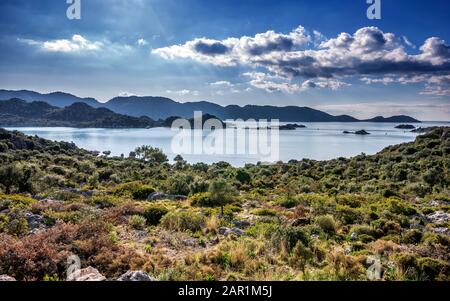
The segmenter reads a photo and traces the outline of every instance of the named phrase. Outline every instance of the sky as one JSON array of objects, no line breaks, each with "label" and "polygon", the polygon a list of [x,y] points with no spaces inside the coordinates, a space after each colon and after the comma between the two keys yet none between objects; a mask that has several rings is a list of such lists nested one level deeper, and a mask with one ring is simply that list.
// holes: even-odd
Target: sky
[{"label": "sky", "polygon": [[27,89],[45,93],[61,91],[105,101],[117,96],[136,95],[166,96],[178,101],[209,101],[224,105],[234,104],[243,105],[251,104],[284,106],[291,105],[312,107],[334,114],[349,114],[359,118],[405,114],[424,120],[450,121],[450,115],[450,3],[446,0],[417,1],[411,0],[381,0],[381,20],[369,20],[366,13],[369,6],[365,0],[290,0],[216,0],[81,0],[81,20],[69,20],[66,14],[68,6],[65,0],[1,0],[0,5],[0,89]]}]

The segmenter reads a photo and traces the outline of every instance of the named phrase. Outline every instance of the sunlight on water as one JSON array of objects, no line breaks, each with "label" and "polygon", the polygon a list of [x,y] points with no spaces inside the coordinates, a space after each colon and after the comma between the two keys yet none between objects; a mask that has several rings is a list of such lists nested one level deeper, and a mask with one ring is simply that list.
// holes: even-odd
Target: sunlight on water
[{"label": "sunlight on water", "polygon": [[[396,124],[390,123],[302,123],[308,128],[291,131],[280,131],[279,139],[280,159],[285,162],[293,159],[300,160],[304,158],[319,160],[324,160],[342,157],[351,157],[362,153],[375,154],[390,145],[413,141],[417,135],[408,131],[395,129]],[[51,140],[73,142],[78,146],[90,150],[104,151],[108,150],[119,157],[122,153],[126,156],[137,147],[143,145],[149,145],[163,149],[170,159],[174,158],[177,154],[172,151],[171,146],[172,139],[176,133],[170,129],[165,128],[143,129],[86,129],[64,128],[7,128],[11,130],[15,129],[23,132],[28,135],[36,135]],[[224,155],[193,155],[183,154],[184,158],[191,163],[201,162],[210,163],[221,161],[226,161],[235,166],[242,166],[247,163],[256,163],[261,160],[259,156],[246,154]],[[345,135],[342,131],[354,131],[362,129],[368,131],[372,135],[360,136],[351,134]],[[422,127],[444,125],[446,123],[424,123],[415,125]]]}]

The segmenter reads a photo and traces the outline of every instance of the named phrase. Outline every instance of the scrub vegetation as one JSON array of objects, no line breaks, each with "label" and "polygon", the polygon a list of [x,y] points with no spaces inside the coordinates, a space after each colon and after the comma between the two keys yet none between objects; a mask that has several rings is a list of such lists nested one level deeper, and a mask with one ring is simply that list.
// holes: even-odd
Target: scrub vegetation
[{"label": "scrub vegetation", "polygon": [[54,142],[0,129],[0,273],[22,280],[33,281],[65,278],[67,257],[76,254],[81,260],[82,267],[93,266],[109,279],[113,279],[131,270],[142,270],[161,280],[368,280],[367,271],[374,257],[381,261],[381,280],[450,280],[450,173],[450,128],[439,128],[416,138],[415,142],[388,147],[377,154],[323,161],[303,160],[269,165],[259,164],[236,168],[224,162],[213,164],[189,164],[179,155],[172,165],[160,150],[149,147],[138,148],[130,157],[107,157],[83,150],[70,143]]}]

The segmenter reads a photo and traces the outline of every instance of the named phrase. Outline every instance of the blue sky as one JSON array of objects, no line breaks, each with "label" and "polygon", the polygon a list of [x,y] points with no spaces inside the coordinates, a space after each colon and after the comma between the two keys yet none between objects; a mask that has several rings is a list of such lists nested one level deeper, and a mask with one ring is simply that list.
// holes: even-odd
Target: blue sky
[{"label": "blue sky", "polygon": [[448,16],[450,5],[446,0],[422,1],[382,0],[382,20],[369,20],[366,16],[367,5],[365,0],[315,1],[228,0],[220,1],[188,0],[81,0],[81,20],[68,20],[66,16],[66,0],[1,0],[0,5],[0,89],[28,89],[42,92],[63,91],[82,96],[92,96],[103,102],[118,95],[162,95],[181,101],[207,100],[221,104],[261,104],[310,106],[336,114],[347,113],[359,117],[378,115],[407,114],[425,120],[450,120],[450,20]]}]

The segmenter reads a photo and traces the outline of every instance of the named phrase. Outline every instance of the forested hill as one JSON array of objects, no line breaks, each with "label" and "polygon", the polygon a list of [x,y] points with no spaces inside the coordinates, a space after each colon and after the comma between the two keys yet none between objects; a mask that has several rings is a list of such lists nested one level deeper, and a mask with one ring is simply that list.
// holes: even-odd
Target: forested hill
[{"label": "forested hill", "polygon": [[101,128],[143,128],[156,126],[157,122],[147,117],[133,117],[115,113],[109,109],[101,108],[94,108],[84,103],[74,103],[69,106],[62,108],[52,106],[44,102],[33,102],[29,103],[23,100],[17,99],[13,99],[6,101],[0,101],[0,126],[7,127],[19,126],[58,127]]}]

